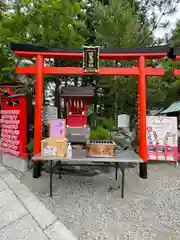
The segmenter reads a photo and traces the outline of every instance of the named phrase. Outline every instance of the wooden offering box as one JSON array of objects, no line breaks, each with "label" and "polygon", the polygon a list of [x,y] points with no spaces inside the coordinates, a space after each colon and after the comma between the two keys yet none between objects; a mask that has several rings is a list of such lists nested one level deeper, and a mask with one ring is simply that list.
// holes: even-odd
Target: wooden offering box
[{"label": "wooden offering box", "polygon": [[114,141],[102,140],[91,140],[87,142],[87,155],[90,157],[114,157],[115,155],[115,153],[116,145]]},{"label": "wooden offering box", "polygon": [[50,157],[65,157],[67,152],[67,138],[47,138],[41,141],[41,156]]}]

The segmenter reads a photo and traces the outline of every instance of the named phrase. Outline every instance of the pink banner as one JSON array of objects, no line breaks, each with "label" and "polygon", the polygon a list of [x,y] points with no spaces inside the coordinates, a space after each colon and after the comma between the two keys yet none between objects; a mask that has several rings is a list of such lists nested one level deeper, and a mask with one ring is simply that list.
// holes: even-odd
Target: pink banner
[{"label": "pink banner", "polygon": [[176,117],[156,116],[147,116],[147,129],[146,127],[147,135],[148,159],[151,160],[161,160],[174,161],[178,161],[178,146],[177,125],[177,119]]},{"label": "pink banner", "polygon": [[55,120],[50,120],[50,128],[49,137],[65,137],[65,135],[66,121],[63,119],[53,119]]}]

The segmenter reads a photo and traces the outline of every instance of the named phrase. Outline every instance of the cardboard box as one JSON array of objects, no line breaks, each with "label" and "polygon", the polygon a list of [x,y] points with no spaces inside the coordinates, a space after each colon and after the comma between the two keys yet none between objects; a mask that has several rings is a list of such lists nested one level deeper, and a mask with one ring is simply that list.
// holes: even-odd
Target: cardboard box
[{"label": "cardboard box", "polygon": [[41,156],[52,157],[65,157],[67,152],[67,138],[47,138],[41,141]]}]

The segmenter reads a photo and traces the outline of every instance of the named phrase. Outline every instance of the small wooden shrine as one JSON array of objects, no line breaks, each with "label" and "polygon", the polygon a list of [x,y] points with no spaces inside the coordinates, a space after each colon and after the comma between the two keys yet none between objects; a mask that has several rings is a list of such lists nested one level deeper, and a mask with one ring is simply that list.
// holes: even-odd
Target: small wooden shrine
[{"label": "small wooden shrine", "polygon": [[93,94],[93,87],[65,87],[67,88],[63,88],[63,91],[61,97],[64,98],[65,103],[66,107],[66,113],[67,127],[69,128],[78,127],[80,128],[87,127],[87,106],[88,104],[92,104],[94,92]]},{"label": "small wooden shrine", "polygon": [[22,87],[23,84],[21,82],[17,81],[11,82],[11,81],[9,82],[1,82],[0,85],[0,97],[4,96],[8,96],[15,95],[15,92],[12,90],[15,89]]},{"label": "small wooden shrine", "polygon": [[63,90],[61,97],[64,98],[64,102],[66,107],[66,115],[67,133],[68,141],[74,144],[86,144],[87,137],[89,133],[90,130],[87,121],[87,106],[93,102],[93,96],[94,94],[93,87],[64,87]]}]

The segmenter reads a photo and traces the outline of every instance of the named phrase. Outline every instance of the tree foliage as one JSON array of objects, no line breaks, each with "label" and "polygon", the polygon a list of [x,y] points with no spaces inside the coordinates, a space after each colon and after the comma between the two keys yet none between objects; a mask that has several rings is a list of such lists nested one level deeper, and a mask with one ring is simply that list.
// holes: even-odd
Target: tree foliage
[{"label": "tree foliage", "polygon": [[[97,44],[103,46],[111,48],[126,48],[141,47],[149,45],[154,45],[155,43],[153,36],[153,30],[158,27],[158,23],[154,26],[147,16],[148,10],[147,6],[152,6],[152,1],[140,2],[132,1],[126,2],[122,0],[112,0],[110,6],[98,4],[97,13],[97,19],[99,19],[96,30],[96,38]],[[117,77],[105,78],[99,82],[98,86],[104,88],[104,98],[99,103],[103,110],[103,115],[110,117],[112,116],[116,119],[117,114],[124,113],[130,114],[135,120],[137,116],[137,79],[134,77],[125,77]],[[165,76],[161,77],[147,77],[147,105],[148,109],[154,108],[165,107],[172,103],[172,101],[176,101],[179,97],[179,77],[172,77],[172,68],[177,66],[171,61],[155,62],[147,61],[146,65],[155,67],[162,66],[165,70]],[[175,10],[175,3],[173,6],[171,1],[160,1],[162,2],[154,1],[154,7],[163,11],[163,16],[170,13]],[[108,63],[114,66],[129,67],[136,64],[132,61],[123,61]],[[166,7],[166,11],[162,10]]]},{"label": "tree foliage", "polygon": [[[176,5],[180,0],[144,0],[140,1],[132,0],[73,0],[38,0],[34,1],[30,0],[19,1],[15,0],[6,5],[0,5],[0,80],[12,79],[16,76],[12,72],[17,61],[9,49],[9,42],[28,43],[44,47],[59,48],[81,48],[85,45],[98,45],[102,47],[115,48],[131,48],[148,46],[157,44],[153,36],[153,31],[160,26],[162,17],[171,13],[176,10]],[[125,77],[95,77],[83,78],[83,84],[88,84],[95,81],[98,82],[97,100],[99,104],[100,112],[103,116],[116,118],[116,115],[120,113],[127,113],[134,116],[137,116],[137,79],[133,77]],[[162,63],[166,70],[166,75],[162,78],[148,78],[148,93],[150,96],[150,107],[154,107],[160,104],[168,104],[168,102],[178,98],[179,78],[172,78],[170,73],[174,63],[167,61]],[[78,78],[61,76],[51,77],[45,77],[45,89],[50,89],[51,96],[55,96],[56,105],[59,106],[59,100],[60,96],[59,89],[62,81],[66,82],[71,81],[78,82]],[[130,67],[136,64],[134,61],[119,61],[101,62],[101,65],[120,67]],[[51,59],[47,59],[45,63],[54,66],[58,66],[77,65],[82,63],[70,61],[63,61]],[[172,44],[180,45],[179,23],[177,23],[177,27],[173,33]],[[34,91],[34,82],[32,78],[28,78],[32,87],[31,89],[27,83],[25,91],[29,90]],[[104,88],[104,95],[101,93]],[[159,14],[157,10],[161,10]]]},{"label": "tree foliage", "polygon": [[[135,8],[139,11],[141,17],[141,21],[144,25],[144,21],[147,25],[147,18],[150,32],[150,35],[153,34],[156,29],[164,28],[168,28],[170,21],[166,19],[168,15],[171,15],[176,12],[176,11],[178,7],[178,3],[180,3],[180,0],[160,0],[162,1],[156,0],[144,0],[138,1],[134,0],[130,0],[131,3],[134,4]],[[140,43],[141,44],[148,44],[148,42],[149,34],[144,36]],[[157,38],[159,39],[154,39],[154,44],[157,45],[165,40],[161,37]]]},{"label": "tree foliage", "polygon": [[179,100],[180,94],[179,88],[180,86],[180,78],[179,76],[175,77],[172,76],[172,72],[173,68],[180,68],[180,64],[177,62],[173,62],[170,60],[166,60],[162,62],[162,66],[165,70],[165,73],[163,77],[148,77],[147,81],[148,89],[148,94],[147,92],[149,108],[158,108],[162,107],[163,108],[167,107],[173,102],[177,100]]},{"label": "tree foliage", "polygon": [[[125,0],[113,0],[110,5],[105,5],[98,3],[96,7],[96,18],[98,22],[96,29],[96,39],[97,45],[114,49],[123,48],[133,48],[138,47],[139,44],[144,35],[148,34],[149,29],[146,25],[142,26],[139,12],[129,3],[125,4]],[[98,84],[98,87],[104,89],[104,97],[100,99],[99,104],[101,107],[100,114],[106,117],[112,117],[117,120],[117,115],[121,113],[127,113],[136,118],[137,114],[137,79],[134,77],[123,77],[111,77],[101,78]],[[133,61],[123,61],[109,62],[111,61],[103,63],[107,66],[107,65],[115,67],[130,67],[137,63]],[[149,36],[149,42],[152,42],[152,38],[153,37]]]},{"label": "tree foliage", "polygon": [[[13,1],[13,5],[9,6],[11,11],[7,13],[1,24],[1,32],[4,39],[3,44],[3,48],[7,48],[10,42],[24,43],[33,44],[38,46],[54,48],[80,48],[84,43],[84,39],[86,34],[86,26],[83,20],[78,17],[82,15],[83,7],[83,1],[60,0],[38,0],[34,1],[30,0],[24,1]],[[49,84],[54,83],[55,85],[54,93],[51,95],[55,96],[56,105],[59,107],[60,103],[59,88],[62,76],[58,76],[52,77],[45,77],[45,89],[49,87]],[[53,59],[47,59],[45,63],[53,66],[57,66],[67,64],[67,62]],[[26,84],[26,91],[29,91],[29,86],[32,83]],[[28,78],[29,81],[32,81],[32,78]],[[71,62],[70,64],[75,64]],[[4,78],[5,76],[0,77]]]},{"label": "tree foliage", "polygon": [[124,0],[113,0],[110,5],[106,5],[98,4],[97,9],[97,16],[98,20],[97,31],[97,40],[99,45],[103,46],[107,46],[113,48],[120,48],[137,47],[144,36],[145,35],[149,34],[149,29],[147,24],[142,25],[139,12],[127,2],[126,5]]},{"label": "tree foliage", "polygon": [[180,20],[178,20],[176,24],[176,26],[174,30],[172,31],[172,35],[170,39],[169,38],[169,42],[172,46],[179,47],[180,47]]}]

